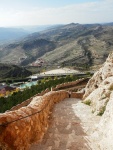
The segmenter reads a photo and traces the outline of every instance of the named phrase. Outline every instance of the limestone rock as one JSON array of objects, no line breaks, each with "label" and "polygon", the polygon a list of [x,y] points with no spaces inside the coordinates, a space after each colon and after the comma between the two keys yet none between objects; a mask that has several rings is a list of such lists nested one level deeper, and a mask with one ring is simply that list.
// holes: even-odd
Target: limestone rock
[{"label": "limestone rock", "polygon": [[110,54],[103,66],[103,67],[98,70],[100,71],[97,71],[89,81],[85,89],[85,93],[83,97],[84,98],[84,102],[90,101],[90,104],[92,108],[92,112],[96,112],[94,113],[99,114],[106,105],[109,100],[111,92],[112,92],[113,82],[113,53],[111,54]]},{"label": "limestone rock", "polygon": [[99,123],[97,128],[92,135],[92,138],[94,142],[98,144],[99,150],[113,150],[113,91],[112,94],[111,93],[109,101],[106,107],[106,109],[100,121],[100,123]]},{"label": "limestone rock", "polygon": [[92,92],[96,89],[97,89],[101,82],[106,79],[106,78],[111,77],[113,76],[113,53],[109,54],[109,55],[106,61],[103,65],[103,67],[98,70],[100,71],[97,71],[94,75],[89,81],[85,89],[85,93],[84,98],[85,98]]},{"label": "limestone rock", "polygon": [[95,73],[93,77],[91,78],[86,87],[84,97],[84,103],[85,103],[89,101],[91,102],[89,103],[92,109],[92,113],[93,111],[97,116],[97,114],[102,115],[100,122],[94,132],[91,137],[92,137],[93,141],[98,145],[98,150],[113,150],[113,112],[113,53],[111,53],[102,67],[99,71]]}]

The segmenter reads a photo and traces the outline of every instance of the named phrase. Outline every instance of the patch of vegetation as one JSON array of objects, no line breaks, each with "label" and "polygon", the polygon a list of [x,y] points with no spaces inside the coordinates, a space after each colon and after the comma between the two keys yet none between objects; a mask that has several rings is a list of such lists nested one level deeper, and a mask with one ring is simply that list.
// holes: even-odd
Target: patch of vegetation
[{"label": "patch of vegetation", "polygon": [[106,109],[107,104],[109,100],[109,98],[107,98],[104,105],[106,106],[103,106],[100,110],[100,112],[96,115],[102,116],[104,113]]},{"label": "patch of vegetation", "polygon": [[113,91],[113,85],[111,85],[109,89],[111,91]]},{"label": "patch of vegetation", "polygon": [[103,106],[100,110],[100,112],[96,115],[101,116],[104,114],[104,113],[106,109],[106,106]]},{"label": "patch of vegetation", "polygon": [[89,106],[91,105],[91,100],[89,99],[83,102],[83,103]]},{"label": "patch of vegetation", "polygon": [[101,100],[105,99],[106,97],[106,95],[104,93],[101,98]]},{"label": "patch of vegetation", "polygon": [[92,114],[93,113],[96,111],[92,110]]}]

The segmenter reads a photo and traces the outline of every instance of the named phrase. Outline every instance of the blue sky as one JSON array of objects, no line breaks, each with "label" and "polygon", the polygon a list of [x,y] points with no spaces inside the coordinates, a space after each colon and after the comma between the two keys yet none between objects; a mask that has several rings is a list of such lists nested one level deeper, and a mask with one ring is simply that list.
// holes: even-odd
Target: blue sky
[{"label": "blue sky", "polygon": [[31,25],[60,24],[65,24],[73,22],[78,23],[96,23],[107,22],[111,22],[113,21],[112,17],[113,11],[113,0],[0,0],[0,26],[16,26]]},{"label": "blue sky", "polygon": [[99,1],[97,0],[0,0],[0,5],[4,7],[12,7],[10,8],[14,9],[14,7],[19,8],[19,7],[21,8],[34,7],[38,6],[39,7],[59,7],[68,5],[80,3],[90,2]]}]

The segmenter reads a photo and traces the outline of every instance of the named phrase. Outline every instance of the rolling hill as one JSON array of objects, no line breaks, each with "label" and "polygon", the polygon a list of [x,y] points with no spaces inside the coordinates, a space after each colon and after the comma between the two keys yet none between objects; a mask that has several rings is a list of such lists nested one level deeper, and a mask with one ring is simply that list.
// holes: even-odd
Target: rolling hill
[{"label": "rolling hill", "polygon": [[0,61],[3,63],[9,63],[21,65],[28,65],[36,61],[40,58],[44,60],[46,62],[46,66],[58,65],[63,66],[73,66],[77,68],[81,67],[84,68],[102,64],[105,60],[108,55],[113,49],[113,27],[112,23],[106,24],[80,24],[70,23],[72,24],[63,25],[54,27],[40,32],[36,32],[27,36],[27,37],[20,41],[0,47]]},{"label": "rolling hill", "polygon": [[18,78],[16,79],[21,78],[27,77],[32,74],[32,73],[23,67],[16,66],[16,65],[2,64],[0,62],[0,79],[13,78]]}]

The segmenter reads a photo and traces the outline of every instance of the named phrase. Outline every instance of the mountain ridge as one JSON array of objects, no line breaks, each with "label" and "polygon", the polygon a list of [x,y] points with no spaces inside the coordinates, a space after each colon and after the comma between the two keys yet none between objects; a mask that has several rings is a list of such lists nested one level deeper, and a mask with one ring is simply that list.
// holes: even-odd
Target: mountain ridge
[{"label": "mountain ridge", "polygon": [[[32,34],[29,35],[21,40],[21,41],[6,45],[0,48],[0,61],[3,63],[15,63],[21,65],[29,65],[41,58],[45,60],[46,64],[46,66],[51,64],[56,65],[62,65],[62,64],[74,66],[79,66],[83,68],[86,67],[90,67],[104,62],[110,51],[111,52],[113,48],[113,40],[112,36],[113,32],[113,28],[112,23],[101,25],[103,24],[86,24],[70,23],[72,24],[63,25],[51,28],[40,32],[36,32]],[[59,54],[60,51],[60,56]],[[84,60],[84,65],[83,63]]]}]

